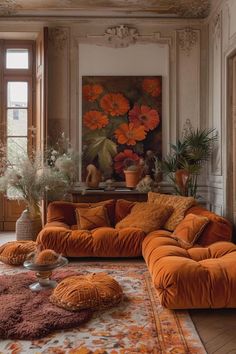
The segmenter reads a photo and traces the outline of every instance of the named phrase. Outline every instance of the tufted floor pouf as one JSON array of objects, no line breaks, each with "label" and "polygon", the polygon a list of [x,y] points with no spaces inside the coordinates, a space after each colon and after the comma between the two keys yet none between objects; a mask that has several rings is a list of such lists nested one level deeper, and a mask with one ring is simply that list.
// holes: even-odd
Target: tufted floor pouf
[{"label": "tufted floor pouf", "polygon": [[230,242],[217,242],[207,247],[194,247],[187,250],[180,247],[177,241],[171,237],[167,231],[158,231],[150,234],[143,242],[143,254],[151,275],[155,286],[158,291],[162,305],[168,308],[175,309],[208,308],[236,308],[236,245]]},{"label": "tufted floor pouf", "polygon": [[123,294],[122,289],[117,281],[110,276],[105,273],[96,273],[83,276],[73,276],[66,278],[57,285],[52,294],[50,298],[50,301],[58,306],[72,311],[76,311],[84,309],[102,309],[107,308],[113,306],[117,304],[122,300]]},{"label": "tufted floor pouf", "polygon": [[23,264],[27,257],[30,253],[35,251],[36,249],[36,243],[33,241],[13,241],[5,243],[1,246],[0,247],[0,261],[7,264],[12,265],[19,265]]}]

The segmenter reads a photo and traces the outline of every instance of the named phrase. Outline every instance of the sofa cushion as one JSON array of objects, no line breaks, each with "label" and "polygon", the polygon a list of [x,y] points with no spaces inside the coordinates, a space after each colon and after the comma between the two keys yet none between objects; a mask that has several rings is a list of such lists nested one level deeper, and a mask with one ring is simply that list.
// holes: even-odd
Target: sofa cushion
[{"label": "sofa cushion", "polygon": [[110,224],[107,213],[107,209],[103,206],[95,206],[97,207],[80,208],[76,208],[77,221],[78,229],[89,230],[91,230],[100,227],[110,226]]},{"label": "sofa cushion", "polygon": [[190,213],[189,214],[185,216],[185,218],[181,221],[172,234],[172,238],[173,237],[177,238],[182,246],[183,247],[189,248],[193,246],[193,245],[197,240],[200,236],[207,224],[208,224],[209,220],[207,217],[197,215]]},{"label": "sofa cushion", "polygon": [[154,204],[147,203],[139,203],[135,205],[132,209],[130,214],[128,215],[122,220],[116,224],[116,228],[119,229],[130,227],[134,227],[139,228],[147,234],[152,231],[160,229],[162,227],[173,211],[173,208],[170,206],[166,206]]},{"label": "sofa cushion", "polygon": [[173,212],[165,223],[164,228],[170,231],[174,231],[174,230],[177,226],[184,218],[186,212],[192,205],[196,204],[195,199],[191,197],[185,197],[173,195],[163,194],[153,192],[149,192],[148,195],[148,202],[171,206],[175,209],[174,210]]},{"label": "sofa cushion", "polygon": [[190,213],[197,215],[206,217],[209,219],[209,223],[208,223],[200,236],[198,240],[198,243],[203,246],[207,246],[215,242],[220,241],[230,241],[232,237],[232,231],[233,227],[231,223],[226,219],[197,205],[198,206],[194,206],[187,210],[186,215]]},{"label": "sofa cushion", "polygon": [[116,201],[115,210],[115,224],[116,224],[127,216],[131,211],[133,207],[137,202],[130,201],[123,199],[119,199]]},{"label": "sofa cushion", "polygon": [[115,305],[119,303],[122,299],[123,295],[123,291],[118,282],[106,273],[98,273],[94,274],[73,276],[68,277],[61,281],[54,290],[50,297],[50,301],[60,307],[73,311],[78,311],[84,309],[102,309],[110,307]]},{"label": "sofa cushion", "polygon": [[152,233],[146,237],[143,243],[143,255],[152,277],[153,282],[159,294],[160,300],[162,305],[171,309],[208,308],[236,307],[236,271],[235,267],[236,251],[236,245],[229,242],[217,242],[205,248],[199,247],[191,248],[187,250],[179,247],[178,241],[173,239],[170,235]]},{"label": "sofa cushion", "polygon": [[74,225],[77,223],[76,218],[76,214],[75,210],[77,207],[82,208],[82,207],[101,206],[101,205],[106,207],[109,218],[111,225],[115,225],[115,200],[111,199],[112,200],[108,200],[95,203],[76,203],[57,201],[51,202],[48,207],[47,212],[47,224],[54,222],[61,222],[70,226]]},{"label": "sofa cushion", "polygon": [[52,249],[56,252],[65,256],[72,257],[137,257],[142,256],[142,243],[146,235],[141,229],[134,228],[116,229],[109,227],[103,227],[95,229],[91,231],[87,230],[74,230],[57,227],[47,227],[40,232],[37,238],[37,243],[41,245],[42,249]]},{"label": "sofa cushion", "polygon": [[27,257],[30,253],[35,251],[36,249],[36,243],[33,241],[13,241],[5,243],[1,246],[0,247],[0,261],[7,264],[14,265],[19,265],[23,264]]}]

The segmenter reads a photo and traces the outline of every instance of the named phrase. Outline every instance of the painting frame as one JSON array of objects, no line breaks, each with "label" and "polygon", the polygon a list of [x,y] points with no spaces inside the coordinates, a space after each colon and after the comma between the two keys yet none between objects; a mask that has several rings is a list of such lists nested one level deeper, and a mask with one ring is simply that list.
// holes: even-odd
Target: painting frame
[{"label": "painting frame", "polygon": [[[137,164],[147,159],[147,155],[151,153],[159,159],[162,159],[162,76],[157,75],[127,76],[101,76],[97,75],[89,76],[82,76],[82,124],[81,141],[83,158],[82,159],[82,180],[85,179],[87,164],[93,164],[101,171],[104,180],[111,179],[117,182],[124,180],[123,170],[129,164]],[[152,175],[152,170],[146,172]]]}]

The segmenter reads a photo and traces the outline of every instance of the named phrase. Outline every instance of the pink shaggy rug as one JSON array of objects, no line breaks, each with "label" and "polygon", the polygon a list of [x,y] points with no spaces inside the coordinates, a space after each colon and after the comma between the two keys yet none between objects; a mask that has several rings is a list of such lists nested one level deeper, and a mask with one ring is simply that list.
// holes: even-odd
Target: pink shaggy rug
[{"label": "pink shaggy rug", "polygon": [[[27,287],[36,280],[33,272],[25,272],[14,275],[4,275],[0,276],[0,339],[34,339],[43,337],[56,330],[67,329],[74,327],[76,327],[90,319],[93,311],[85,310],[78,312],[71,312],[60,308],[50,303],[49,298],[52,290],[48,290],[39,292],[33,292]],[[60,272],[55,272],[53,278],[58,281],[59,281],[68,276],[76,274],[70,271],[58,271]]]}]

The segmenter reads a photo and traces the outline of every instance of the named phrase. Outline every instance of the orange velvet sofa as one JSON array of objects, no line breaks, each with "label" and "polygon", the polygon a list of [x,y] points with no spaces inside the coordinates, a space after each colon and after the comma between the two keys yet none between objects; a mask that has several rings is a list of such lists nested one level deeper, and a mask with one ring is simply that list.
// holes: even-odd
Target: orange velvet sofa
[{"label": "orange velvet sofa", "polygon": [[152,233],[147,236],[143,242],[143,256],[149,269],[154,285],[160,295],[161,304],[165,307],[173,309],[210,308],[236,308],[236,245],[230,242],[217,242],[205,247],[196,246],[187,250],[180,247],[177,241],[171,237],[169,232],[161,230]]},{"label": "orange velvet sofa", "polygon": [[[57,252],[69,257],[137,257],[142,256],[142,244],[144,239],[148,237],[142,230],[131,227],[119,230],[112,227],[128,214],[135,203],[122,200],[110,200],[106,203],[109,218],[111,223],[111,227],[103,227],[95,229],[91,231],[85,230],[78,230],[77,227],[75,209],[83,204],[87,206],[93,203],[74,203],[57,201],[49,204],[47,212],[47,223],[43,229],[38,235],[37,242],[41,244],[43,248],[52,248]],[[198,240],[198,244],[202,246],[207,246],[218,241],[230,241],[232,236],[232,226],[226,219],[206,210],[199,206],[193,206],[186,212],[194,214],[208,217],[210,221]]]},{"label": "orange velvet sofa", "polygon": [[[135,228],[130,228],[119,230],[112,227],[101,227],[91,231],[85,230],[78,230],[77,227],[75,209],[85,203],[53,202],[49,204],[47,212],[47,223],[43,229],[39,234],[37,238],[37,243],[39,243],[43,249],[50,248],[63,255],[69,257],[137,257],[142,256],[142,242],[147,235],[142,230]],[[127,215],[134,203],[130,202],[128,207],[122,204],[122,208],[117,208],[115,200],[109,200],[107,207],[109,218],[112,226],[126,215]]]},{"label": "orange velvet sofa", "polygon": [[102,227],[90,231],[77,229],[75,208],[82,203],[53,202],[48,205],[47,223],[36,239],[43,249],[50,248],[67,257],[138,257],[143,256],[150,272],[154,284],[160,295],[161,302],[163,306],[174,309],[183,308],[236,307],[236,246],[230,242],[232,235],[232,226],[229,221],[197,205],[188,209],[186,214],[194,214],[208,217],[209,222],[203,231],[197,242],[192,248],[186,249],[182,248],[176,239],[171,236],[171,232],[164,230],[156,230],[146,235],[141,229],[131,227],[119,230],[112,227],[129,213],[134,203],[130,202],[125,203],[112,200],[108,202],[108,213],[111,223],[111,227]]}]

